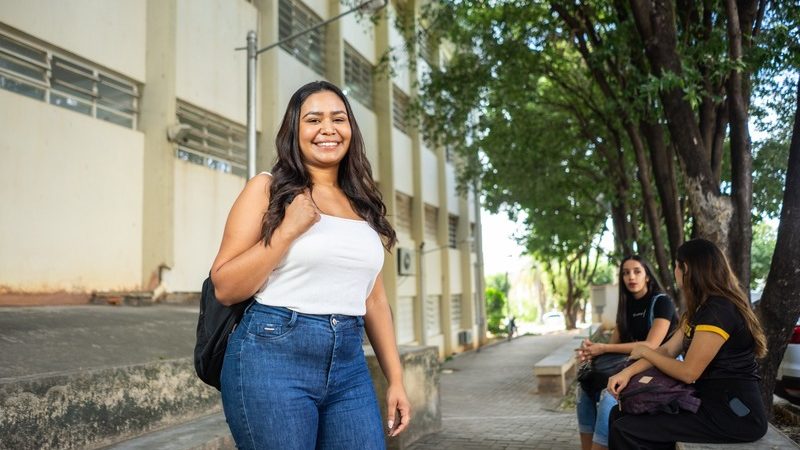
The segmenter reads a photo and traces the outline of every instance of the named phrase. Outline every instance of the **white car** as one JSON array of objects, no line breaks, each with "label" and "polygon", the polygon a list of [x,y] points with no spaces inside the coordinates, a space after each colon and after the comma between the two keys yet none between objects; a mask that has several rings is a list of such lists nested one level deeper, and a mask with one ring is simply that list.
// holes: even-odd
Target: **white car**
[{"label": "white car", "polygon": [[565,325],[565,319],[563,313],[558,311],[552,311],[545,313],[542,317],[543,323],[548,326],[559,327],[563,328]]},{"label": "white car", "polygon": [[795,326],[777,373],[777,380],[787,395],[796,398],[800,398],[800,318]]}]

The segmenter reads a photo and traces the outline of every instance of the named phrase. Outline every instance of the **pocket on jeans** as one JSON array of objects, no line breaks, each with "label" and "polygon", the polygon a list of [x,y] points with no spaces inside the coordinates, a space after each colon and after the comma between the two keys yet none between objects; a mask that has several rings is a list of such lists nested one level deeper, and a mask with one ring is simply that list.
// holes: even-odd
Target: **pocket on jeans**
[{"label": "pocket on jeans", "polygon": [[291,332],[294,327],[290,323],[290,319],[275,315],[264,315],[264,317],[253,317],[248,327],[248,333],[259,338],[270,339],[275,339],[285,336]]}]

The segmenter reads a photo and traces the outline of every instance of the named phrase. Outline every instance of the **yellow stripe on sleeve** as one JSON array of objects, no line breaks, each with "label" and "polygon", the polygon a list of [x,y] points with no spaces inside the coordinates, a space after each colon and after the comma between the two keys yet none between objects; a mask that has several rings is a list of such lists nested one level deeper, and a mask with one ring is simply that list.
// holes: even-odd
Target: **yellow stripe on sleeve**
[{"label": "yellow stripe on sleeve", "polygon": [[712,325],[698,325],[695,327],[695,331],[705,331],[715,333],[723,337],[726,342],[729,338],[729,334],[724,330],[716,326]]}]

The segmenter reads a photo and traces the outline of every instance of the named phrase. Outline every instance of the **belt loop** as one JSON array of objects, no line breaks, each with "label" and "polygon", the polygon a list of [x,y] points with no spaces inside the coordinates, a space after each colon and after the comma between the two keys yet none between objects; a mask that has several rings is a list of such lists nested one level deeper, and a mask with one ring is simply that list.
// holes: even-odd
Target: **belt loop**
[{"label": "belt loop", "polygon": [[298,313],[296,311],[292,310],[290,310],[291,312],[291,316],[289,321],[287,325],[290,327],[292,327],[294,326],[296,322],[298,317]]}]

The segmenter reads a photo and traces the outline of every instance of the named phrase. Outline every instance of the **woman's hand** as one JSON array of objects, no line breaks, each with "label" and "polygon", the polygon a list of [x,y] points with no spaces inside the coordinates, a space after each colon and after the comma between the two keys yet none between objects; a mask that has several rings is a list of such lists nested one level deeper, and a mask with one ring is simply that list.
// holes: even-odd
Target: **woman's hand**
[{"label": "woman's hand", "polygon": [[580,361],[582,362],[590,360],[594,357],[605,353],[606,344],[602,343],[594,343],[588,339],[584,339],[580,348],[577,350]]},{"label": "woman's hand", "polygon": [[608,382],[607,387],[608,392],[612,394],[616,398],[618,398],[619,393],[626,387],[631,377],[631,375],[625,370],[623,370],[618,373],[610,377]]},{"label": "woman's hand", "polygon": [[401,384],[388,387],[386,395],[387,403],[387,421],[388,435],[393,437],[398,435],[406,429],[411,419],[411,407],[404,388]]},{"label": "woman's hand", "polygon": [[318,210],[312,200],[308,190],[297,194],[287,206],[285,212],[284,218],[278,228],[280,235],[291,242],[292,241],[307,231],[312,225],[320,220],[320,215]]},{"label": "woman's hand", "polygon": [[638,343],[634,345],[634,346],[630,354],[629,359],[632,360],[637,360],[644,357],[644,353],[649,350],[653,350],[648,346],[642,343]]}]

